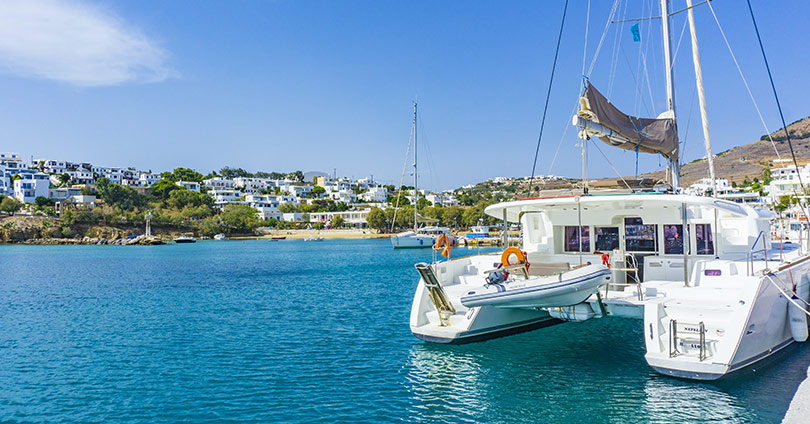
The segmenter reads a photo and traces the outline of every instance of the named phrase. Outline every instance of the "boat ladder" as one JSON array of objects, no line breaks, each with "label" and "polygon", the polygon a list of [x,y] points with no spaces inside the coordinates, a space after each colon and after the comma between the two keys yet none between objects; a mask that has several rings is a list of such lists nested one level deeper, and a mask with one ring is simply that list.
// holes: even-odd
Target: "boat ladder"
[{"label": "boat ladder", "polygon": [[[708,350],[705,336],[706,332],[704,323],[702,321],[697,324],[685,323],[681,323],[671,318],[670,322],[669,355],[671,358],[682,355],[694,355],[686,352],[687,349],[691,350],[694,349],[698,350],[698,357],[701,362],[708,357]],[[679,346],[683,348],[679,350]]]},{"label": "boat ladder", "polygon": [[429,298],[437,310],[440,321],[440,326],[447,326],[449,317],[456,313],[455,309],[448,298],[441,284],[436,277],[431,266],[425,263],[419,263],[414,266],[421,276],[428,291]]}]

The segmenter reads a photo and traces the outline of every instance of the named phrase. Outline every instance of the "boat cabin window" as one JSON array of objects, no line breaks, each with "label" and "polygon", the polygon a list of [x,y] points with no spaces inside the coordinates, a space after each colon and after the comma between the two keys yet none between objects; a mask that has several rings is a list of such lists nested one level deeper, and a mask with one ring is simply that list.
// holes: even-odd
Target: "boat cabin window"
[{"label": "boat cabin window", "polygon": [[595,249],[598,251],[605,251],[609,252],[619,248],[619,227],[596,227],[595,230]]},{"label": "boat cabin window", "polygon": [[714,255],[714,248],[712,240],[712,233],[710,224],[696,224],[695,228],[697,247],[697,254],[702,255]]},{"label": "boat cabin window", "polygon": [[664,254],[684,254],[683,233],[683,229],[682,225],[664,225]]},{"label": "boat cabin window", "polygon": [[633,252],[656,252],[657,226],[653,224],[649,225],[643,224],[642,218],[636,217],[627,217],[625,220],[626,250]]},{"label": "boat cabin window", "polygon": [[581,237],[581,251],[586,252],[590,251],[590,241],[589,226],[583,226],[579,227],[575,226],[565,226],[565,252],[580,252],[580,235]]}]

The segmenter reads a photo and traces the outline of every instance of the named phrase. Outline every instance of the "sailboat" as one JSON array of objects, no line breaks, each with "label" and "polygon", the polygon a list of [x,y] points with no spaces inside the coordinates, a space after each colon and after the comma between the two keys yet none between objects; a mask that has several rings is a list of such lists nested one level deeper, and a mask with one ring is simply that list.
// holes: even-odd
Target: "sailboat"
[{"label": "sailboat", "polygon": [[434,222],[436,221],[419,216],[418,209],[419,192],[418,187],[418,136],[417,130],[418,106],[414,101],[414,112],[412,125],[414,141],[414,160],[413,165],[414,187],[414,218],[413,216],[414,225],[413,230],[401,232],[389,238],[394,248],[426,248],[434,246],[436,240],[440,235],[450,235],[450,229],[445,227],[431,226],[419,227],[419,222]]},{"label": "sailboat", "polygon": [[[415,264],[420,277],[411,308],[410,329],[417,338],[433,343],[470,343],[574,321],[615,317],[637,319],[642,330],[646,361],[653,369],[665,375],[698,380],[716,380],[756,367],[794,342],[807,341],[810,298],[810,245],[773,245],[771,239],[771,212],[719,199],[679,194],[679,143],[675,115],[669,0],[661,0],[668,109],[656,118],[639,118],[627,115],[611,104],[589,81],[585,85],[574,122],[584,144],[596,138],[614,147],[661,155],[669,164],[671,190],[628,190],[624,193],[600,193],[586,190],[568,196],[538,197],[500,203],[485,208],[485,214],[522,227],[521,249],[453,259],[441,262]],[[687,2],[699,96],[703,91],[691,1]],[[704,133],[708,158],[712,158],[703,102]]]}]

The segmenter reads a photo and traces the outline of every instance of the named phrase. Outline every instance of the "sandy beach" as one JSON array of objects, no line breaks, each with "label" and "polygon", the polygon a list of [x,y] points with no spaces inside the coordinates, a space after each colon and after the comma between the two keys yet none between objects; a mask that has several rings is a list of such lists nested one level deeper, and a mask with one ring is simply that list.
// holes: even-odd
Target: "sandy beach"
[{"label": "sandy beach", "polygon": [[285,237],[288,239],[305,239],[309,237],[321,237],[325,239],[359,239],[386,238],[390,237],[390,234],[379,234],[375,231],[371,229],[343,229],[317,230],[314,229],[310,230],[273,230],[261,236],[243,237],[233,237],[233,239],[252,239],[256,238],[263,239],[269,239],[273,237]]}]

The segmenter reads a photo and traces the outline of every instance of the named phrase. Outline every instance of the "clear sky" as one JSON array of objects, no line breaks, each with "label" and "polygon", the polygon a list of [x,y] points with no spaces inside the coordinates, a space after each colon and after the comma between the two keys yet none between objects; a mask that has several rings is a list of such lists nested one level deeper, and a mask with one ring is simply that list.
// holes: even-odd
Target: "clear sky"
[{"label": "clear sky", "polygon": [[[421,115],[420,135],[421,181],[430,189],[448,189],[498,176],[524,176],[530,174],[564,1],[287,1],[229,1],[5,0],[0,5],[0,150],[32,156],[159,171],[183,165],[204,172],[226,166],[269,171],[320,170],[358,178],[372,175],[381,182],[399,184],[412,118],[412,100],[418,96]],[[537,173],[550,173],[575,177],[582,174],[575,130],[564,133],[580,88],[586,27],[588,31],[586,61],[590,65],[614,3],[594,0],[587,15],[588,0],[570,0]],[[609,25],[590,79],[625,112],[652,116],[664,111],[665,92],[659,21],[640,22],[641,42],[633,42],[629,23]],[[752,141],[765,133],[708,8],[704,5],[695,8],[714,152]],[[788,122],[808,116],[810,1],[752,1]],[[771,130],[781,127],[745,1],[717,0],[711,2],[745,73]],[[686,162],[704,156],[688,30],[683,13],[673,17],[673,41],[676,46],[676,103]],[[619,1],[615,19],[658,15],[658,1]],[[599,145],[623,175],[635,173],[635,153]],[[616,176],[599,152],[591,149],[589,176]],[[664,165],[654,156],[641,154],[640,172],[658,169]],[[674,0],[672,10],[682,9],[686,0]]]}]

